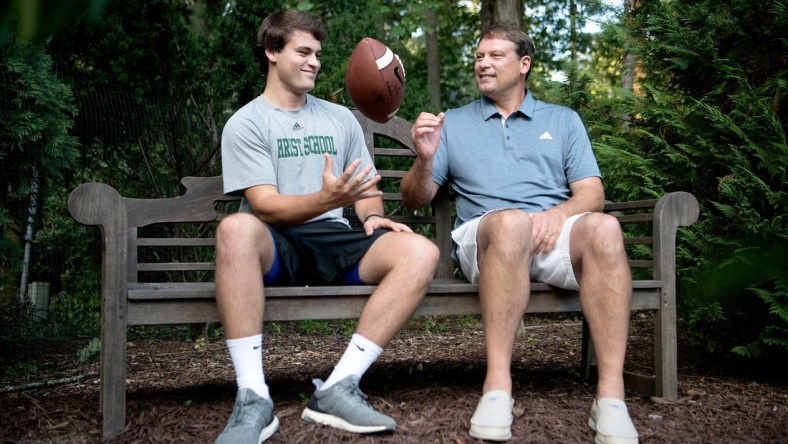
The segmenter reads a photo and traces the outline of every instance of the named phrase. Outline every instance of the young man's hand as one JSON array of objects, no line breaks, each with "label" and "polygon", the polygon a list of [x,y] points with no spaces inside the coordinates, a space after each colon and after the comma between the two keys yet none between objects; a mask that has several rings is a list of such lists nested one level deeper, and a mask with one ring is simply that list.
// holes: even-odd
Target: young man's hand
[{"label": "young man's hand", "polygon": [[338,178],[334,176],[332,170],[332,159],[328,154],[324,154],[325,160],[325,164],[323,172],[323,180],[322,193],[327,203],[327,208],[331,209],[350,206],[357,201],[363,199],[382,196],[382,192],[378,190],[375,186],[381,179],[380,174],[367,181],[364,181],[372,168],[372,165],[368,165],[359,173],[354,175],[358,168],[361,162],[358,158],[352,162]]},{"label": "young man's hand", "polygon": [[408,226],[391,220],[383,216],[369,217],[363,222],[364,231],[368,236],[372,234],[375,229],[386,228],[396,232],[407,232],[412,233],[412,229]]}]

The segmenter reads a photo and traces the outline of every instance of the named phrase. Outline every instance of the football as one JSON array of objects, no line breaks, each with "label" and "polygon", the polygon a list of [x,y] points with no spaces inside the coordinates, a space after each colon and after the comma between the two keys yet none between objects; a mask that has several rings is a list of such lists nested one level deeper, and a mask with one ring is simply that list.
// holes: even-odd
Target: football
[{"label": "football", "polygon": [[374,39],[368,37],[361,40],[354,49],[348,61],[345,75],[346,89],[349,96],[354,105],[363,115],[372,120],[380,123],[384,123],[391,119],[397,112],[404,98],[405,80],[405,72],[399,57],[395,54],[384,44]]}]

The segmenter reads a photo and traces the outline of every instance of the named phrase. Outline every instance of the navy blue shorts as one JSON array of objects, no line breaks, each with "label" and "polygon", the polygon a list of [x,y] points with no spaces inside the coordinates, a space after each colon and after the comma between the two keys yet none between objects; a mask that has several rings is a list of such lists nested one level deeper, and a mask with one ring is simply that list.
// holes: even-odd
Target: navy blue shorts
[{"label": "navy blue shorts", "polygon": [[317,285],[362,284],[358,271],[358,265],[361,258],[381,235],[388,233],[389,229],[377,229],[369,236],[362,230],[353,229],[341,223],[336,222],[318,221],[290,227],[282,227],[268,226],[274,240],[275,250],[274,264],[264,277],[264,286],[289,285]]}]

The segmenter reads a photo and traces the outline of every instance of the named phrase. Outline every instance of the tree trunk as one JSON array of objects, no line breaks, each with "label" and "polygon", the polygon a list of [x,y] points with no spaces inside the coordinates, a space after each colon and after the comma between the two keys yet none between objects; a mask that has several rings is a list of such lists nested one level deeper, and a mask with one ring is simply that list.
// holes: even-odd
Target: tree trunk
[{"label": "tree trunk", "polygon": [[482,0],[480,14],[482,30],[494,24],[507,24],[516,26],[522,29],[522,20],[524,11],[522,2],[515,0]]},{"label": "tree trunk", "polygon": [[[624,56],[624,63],[622,77],[622,87],[628,89],[633,90],[634,86],[635,60],[635,56],[629,52],[626,52]],[[636,0],[624,0],[624,4],[625,16],[624,20],[629,21],[634,17],[635,4]]]},{"label": "tree trunk", "polygon": [[427,75],[428,87],[430,95],[430,105],[436,110],[441,110],[440,73],[440,65],[437,16],[434,10],[429,9],[425,11],[426,39],[427,65]]},{"label": "tree trunk", "polygon": [[25,243],[24,249],[23,266],[20,279],[19,298],[20,302],[24,303],[27,293],[27,289],[31,263],[31,255],[32,243],[34,239],[36,218],[38,207],[39,176],[36,169],[34,170],[30,187],[30,198],[28,210],[28,222],[24,239]]},{"label": "tree trunk", "polygon": [[576,63],[577,61],[577,12],[578,14],[576,2],[575,0],[569,0],[569,8],[570,30],[570,59],[572,63]]}]

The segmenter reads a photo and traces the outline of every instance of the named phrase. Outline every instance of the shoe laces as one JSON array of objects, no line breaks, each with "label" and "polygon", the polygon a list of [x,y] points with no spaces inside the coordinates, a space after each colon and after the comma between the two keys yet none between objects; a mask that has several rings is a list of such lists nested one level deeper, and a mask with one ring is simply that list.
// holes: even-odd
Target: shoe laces
[{"label": "shoe laces", "polygon": [[254,422],[256,415],[253,408],[249,405],[241,403],[237,403],[233,408],[233,412],[230,419],[230,423],[234,426],[239,424],[243,424],[247,422]]},{"label": "shoe laces", "polygon": [[358,385],[352,384],[346,385],[338,386],[347,396],[346,397],[355,402],[368,406],[367,400],[368,396],[359,389]]},{"label": "shoe laces", "polygon": [[241,404],[236,404],[233,409],[233,412],[230,419],[230,425],[234,426],[245,422],[244,420],[248,415],[247,409],[244,409],[244,406]]}]

